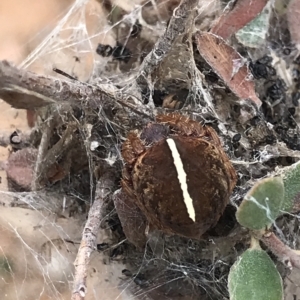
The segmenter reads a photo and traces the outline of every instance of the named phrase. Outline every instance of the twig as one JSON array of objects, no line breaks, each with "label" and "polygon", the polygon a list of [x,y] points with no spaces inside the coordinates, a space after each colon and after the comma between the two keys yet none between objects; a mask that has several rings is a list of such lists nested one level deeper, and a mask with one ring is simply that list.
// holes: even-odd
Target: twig
[{"label": "twig", "polygon": [[[35,166],[40,167],[35,170],[35,181],[34,179],[35,184],[32,186],[38,187],[42,187],[49,173],[49,171],[57,161],[59,157],[60,159],[65,154],[69,152],[71,147],[78,141],[74,141],[74,131],[78,128],[73,124],[69,122],[67,129],[63,133],[61,139],[50,149],[39,158]],[[51,135],[52,130],[50,125],[44,130],[46,138]],[[69,173],[69,168],[64,168],[68,166],[69,162],[66,161],[60,165],[63,166],[65,174]],[[43,140],[44,135],[43,133],[42,139],[39,150],[43,144],[47,145],[49,141]],[[79,158],[81,154],[78,154]]]},{"label": "twig", "polygon": [[97,183],[95,200],[93,204],[90,209],[87,222],[83,231],[81,244],[74,264],[75,266],[75,273],[73,286],[73,290],[71,300],[84,300],[87,292],[87,287],[86,282],[88,266],[90,261],[90,258],[92,253],[96,247],[96,239],[97,235],[100,225],[101,221],[100,216],[101,212],[101,208],[104,202],[104,199],[111,193],[114,188],[116,175],[115,176],[115,171],[111,168],[107,168],[104,173],[104,174]]},{"label": "twig", "polygon": [[300,269],[300,255],[298,255],[296,251],[292,249],[288,246],[283,243],[273,232],[269,232],[262,234],[259,238],[271,251],[271,252],[279,258],[286,266],[290,268],[295,267],[299,269]]},{"label": "twig", "polygon": [[73,287],[74,286],[72,294],[72,300],[84,300],[87,290],[86,281],[88,265],[89,265],[90,257],[96,246],[96,239],[97,233],[101,223],[100,216],[100,211],[102,204],[102,199],[98,197],[94,202],[89,212],[88,219],[83,232],[82,239],[75,263],[74,263],[76,270]]},{"label": "twig", "polygon": [[70,75],[62,70],[61,70],[57,68],[53,68],[53,71],[72,80],[76,80],[77,81],[78,79]]},{"label": "twig", "polygon": [[33,109],[56,103],[56,102],[60,103],[64,101],[75,104],[80,104],[83,102],[89,102],[90,106],[98,107],[101,105],[107,104],[108,106],[109,101],[113,102],[114,96],[98,87],[89,85],[78,81],[67,81],[47,76],[38,75],[28,71],[16,68],[7,61],[0,61],[0,97],[15,108],[26,109]]},{"label": "twig", "polygon": [[53,119],[51,117],[49,121],[44,123],[43,126],[43,132],[40,144],[38,150],[37,159],[35,163],[34,173],[32,182],[31,187],[33,191],[35,191],[41,188],[41,178],[40,178],[43,171],[44,167],[45,156],[48,149],[50,140],[52,135],[53,127]]},{"label": "twig", "polygon": [[145,112],[145,107],[141,110],[136,107],[131,106],[126,100],[129,96],[122,93],[117,87],[95,86],[78,81],[67,81],[47,76],[38,75],[34,73],[14,67],[13,65],[6,61],[0,61],[0,97],[14,108],[25,109],[31,110],[52,104],[66,102],[81,106],[85,103],[91,109],[98,109],[103,106],[107,108],[112,107],[117,103],[122,106],[126,104],[127,108],[134,109],[134,112],[149,117]]},{"label": "twig", "polygon": [[185,32],[189,20],[189,16],[195,9],[199,1],[197,0],[182,0],[180,4],[174,11],[167,28],[163,35],[159,38],[155,45],[153,49],[145,58],[142,65],[138,76],[136,80],[138,85],[141,86],[147,84],[147,80],[149,75],[151,75],[153,71],[167,55],[171,48],[173,43],[177,37]]}]

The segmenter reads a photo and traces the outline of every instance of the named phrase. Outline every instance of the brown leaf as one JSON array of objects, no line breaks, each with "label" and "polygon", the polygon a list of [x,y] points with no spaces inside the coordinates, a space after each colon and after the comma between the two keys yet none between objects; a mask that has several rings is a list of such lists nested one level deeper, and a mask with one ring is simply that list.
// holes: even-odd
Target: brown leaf
[{"label": "brown leaf", "polygon": [[300,30],[299,32],[300,24],[300,17],[299,19],[300,13],[300,1],[298,0],[291,0],[291,1],[288,6],[287,15],[288,24],[290,33],[292,40],[294,43],[299,45],[300,43]]},{"label": "brown leaf", "polygon": [[262,11],[266,4],[267,4],[268,0],[238,0],[233,9],[228,12],[223,13],[211,30],[210,32],[215,34],[227,40],[231,35],[235,33],[242,28],[251,21]]},{"label": "brown leaf", "polygon": [[256,96],[254,83],[251,79],[251,75],[244,61],[244,59],[237,51],[227,44],[222,38],[210,33],[198,32],[196,38],[198,50],[202,56],[206,61],[226,84],[231,90],[235,94],[242,99],[251,99],[259,108],[261,104],[260,99]]}]

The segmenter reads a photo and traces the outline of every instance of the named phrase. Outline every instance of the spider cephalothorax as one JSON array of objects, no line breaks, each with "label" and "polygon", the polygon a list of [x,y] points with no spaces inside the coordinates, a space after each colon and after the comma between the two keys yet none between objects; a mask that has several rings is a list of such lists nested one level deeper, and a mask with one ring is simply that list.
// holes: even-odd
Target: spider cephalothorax
[{"label": "spider cephalothorax", "polygon": [[[236,182],[236,176],[235,171],[223,149],[217,133],[211,127],[199,125],[201,124],[177,113],[157,115],[155,123],[148,124],[141,132],[131,131],[122,147],[122,154],[125,164],[123,171],[122,190],[115,201],[117,210],[127,238],[135,244],[140,244],[144,241],[139,236],[139,242],[135,241],[144,229],[147,222],[150,230],[157,229],[169,234],[174,234],[190,238],[199,239],[205,232],[216,224],[229,201],[229,197]],[[128,215],[124,206],[135,208],[132,212],[140,219],[142,225],[138,230],[138,225],[128,224]],[[122,212],[119,204],[123,201]],[[141,212],[144,216],[138,216]]]}]

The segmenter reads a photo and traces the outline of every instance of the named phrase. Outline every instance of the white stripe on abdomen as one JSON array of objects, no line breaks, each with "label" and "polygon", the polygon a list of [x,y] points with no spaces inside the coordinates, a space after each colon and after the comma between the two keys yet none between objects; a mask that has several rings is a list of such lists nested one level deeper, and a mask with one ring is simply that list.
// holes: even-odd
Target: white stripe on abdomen
[{"label": "white stripe on abdomen", "polygon": [[181,158],[175,143],[173,139],[169,138],[166,141],[171,151],[174,162],[175,167],[176,169],[179,182],[183,195],[183,199],[185,204],[190,218],[195,222],[195,210],[193,205],[193,201],[189,194],[188,190],[187,181],[187,176],[185,172]]}]

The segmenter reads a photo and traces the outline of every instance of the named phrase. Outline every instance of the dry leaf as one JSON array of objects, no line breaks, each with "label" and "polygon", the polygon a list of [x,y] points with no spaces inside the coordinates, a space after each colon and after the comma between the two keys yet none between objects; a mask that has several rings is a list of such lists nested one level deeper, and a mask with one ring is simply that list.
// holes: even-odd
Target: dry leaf
[{"label": "dry leaf", "polygon": [[235,33],[242,28],[251,21],[262,11],[266,4],[267,4],[268,0],[239,0],[235,5],[232,10],[224,12],[221,16],[216,22],[210,32],[215,34],[227,40],[231,35]]},{"label": "dry leaf", "polygon": [[259,108],[261,104],[260,99],[256,96],[254,83],[251,79],[251,74],[249,71],[244,59],[237,51],[227,44],[222,38],[210,33],[198,32],[196,35],[197,46],[200,53],[205,60],[226,84],[230,88],[232,92],[242,99],[251,99]]}]

